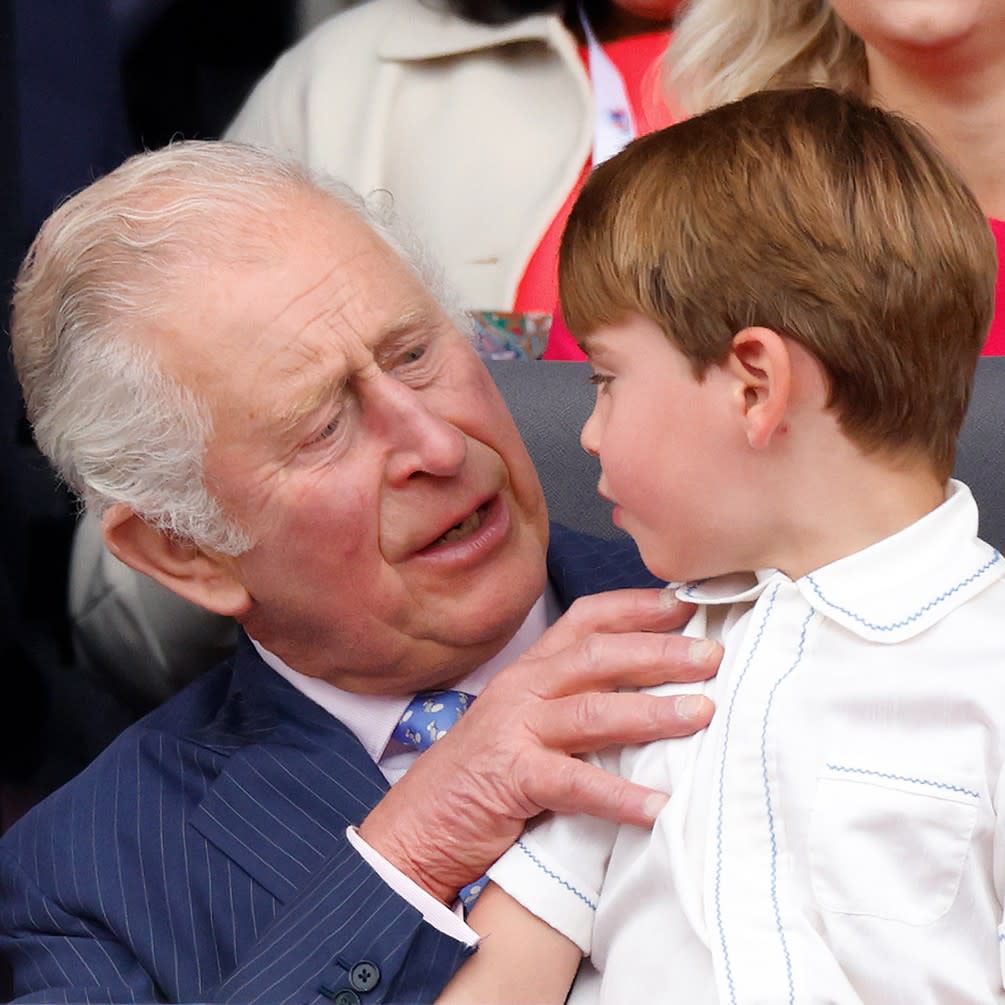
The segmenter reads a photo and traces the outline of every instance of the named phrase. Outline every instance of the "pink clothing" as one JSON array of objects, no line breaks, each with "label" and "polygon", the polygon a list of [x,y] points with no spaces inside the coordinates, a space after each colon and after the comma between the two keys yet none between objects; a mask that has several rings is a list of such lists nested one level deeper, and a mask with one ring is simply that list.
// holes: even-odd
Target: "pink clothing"
[{"label": "pink clothing", "polygon": [[[669,39],[668,31],[658,31],[605,43],[604,49],[622,75],[639,134],[671,124],[672,118],[663,104],[658,91],[658,65]],[[592,167],[588,157],[577,181],[545,233],[527,264],[515,298],[514,312],[552,311],[557,303],[557,255],[562,232],[570,210]],[[588,59],[585,47],[580,47],[580,57],[588,70]]]},{"label": "pink clothing", "polygon": [[991,219],[990,223],[996,242],[999,265],[996,288],[996,305],[994,315],[982,355],[987,356],[998,356],[1005,355],[1005,221]]}]

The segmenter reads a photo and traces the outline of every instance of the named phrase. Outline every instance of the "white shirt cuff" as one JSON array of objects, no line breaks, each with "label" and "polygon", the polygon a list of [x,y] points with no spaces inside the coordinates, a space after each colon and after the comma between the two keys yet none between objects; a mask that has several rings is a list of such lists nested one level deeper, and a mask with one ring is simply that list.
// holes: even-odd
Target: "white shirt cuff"
[{"label": "white shirt cuff", "polygon": [[345,833],[350,844],[389,887],[413,907],[420,911],[425,921],[442,933],[470,947],[477,946],[479,935],[463,921],[463,909],[460,904],[453,910],[435,898],[388,862],[359,836],[355,827],[348,826]]}]

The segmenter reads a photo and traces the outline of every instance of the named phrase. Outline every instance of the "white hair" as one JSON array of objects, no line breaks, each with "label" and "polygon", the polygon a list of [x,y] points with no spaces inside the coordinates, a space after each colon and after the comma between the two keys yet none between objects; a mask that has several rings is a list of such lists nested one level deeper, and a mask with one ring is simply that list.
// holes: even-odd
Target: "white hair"
[{"label": "white hair", "polygon": [[292,199],[309,192],[331,198],[363,219],[428,286],[460,328],[469,325],[456,299],[446,291],[442,275],[393,212],[390,199],[379,195],[366,201],[347,186],[251,146],[224,141],[187,141],[137,155],[60,206],[41,228],[21,268],[14,292],[11,337],[14,359],[37,442],[62,478],[99,518],[112,504],[123,503],[151,525],[212,550],[236,556],[253,544],[246,531],[225,515],[206,484],[202,465],[213,422],[208,405],[166,371],[136,336],[147,325],[184,322],[173,305],[179,294],[215,262],[234,264],[271,260]]},{"label": "white hair", "polygon": [[868,98],[868,79],[863,42],[844,25],[826,0],[690,0],[678,16],[664,61],[663,76],[667,100],[673,109],[689,116],[764,89],[820,85]]}]

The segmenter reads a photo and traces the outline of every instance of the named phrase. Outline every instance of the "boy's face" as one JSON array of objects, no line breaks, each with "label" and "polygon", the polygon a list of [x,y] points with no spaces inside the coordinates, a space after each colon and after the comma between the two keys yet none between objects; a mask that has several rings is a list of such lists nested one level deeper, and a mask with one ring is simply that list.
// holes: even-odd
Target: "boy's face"
[{"label": "boy's face", "polygon": [[723,367],[711,366],[701,381],[695,378],[689,362],[652,321],[635,316],[621,324],[598,328],[585,341],[597,388],[595,407],[581,434],[582,447],[599,458],[602,469],[598,492],[615,504],[613,520],[636,540],[645,564],[657,575],[668,580],[685,581],[735,571],[741,567],[735,546],[742,537],[742,506],[737,506],[738,470],[745,440],[734,418],[736,387]]}]

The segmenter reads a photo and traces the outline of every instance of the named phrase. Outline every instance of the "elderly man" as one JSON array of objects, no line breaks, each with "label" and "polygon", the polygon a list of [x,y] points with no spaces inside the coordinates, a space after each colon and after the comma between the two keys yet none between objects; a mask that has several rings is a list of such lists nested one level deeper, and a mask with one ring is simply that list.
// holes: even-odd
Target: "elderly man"
[{"label": "elderly man", "polygon": [[[0,941],[14,972],[15,993],[36,1000],[364,1001],[416,1001],[433,999],[475,940],[450,905],[541,809],[578,809],[646,826],[666,797],[609,776],[570,755],[611,744],[693,732],[711,715],[705,700],[617,693],[617,687],[709,676],[719,655],[711,646],[667,634],[685,615],[650,588],[588,597],[547,627],[577,593],[647,579],[628,549],[555,534],[550,550],[562,560],[563,579],[547,584],[545,555],[549,534],[541,488],[511,418],[451,313],[435,300],[395,234],[348,191],[315,183],[301,169],[240,145],[184,144],[134,158],[57,210],[38,237],[18,279],[13,330],[15,357],[38,442],[95,513],[113,554],[183,597],[239,621],[245,633],[236,655],[123,734],[89,769],[14,827],[0,845]],[[443,740],[416,754],[449,725],[436,717],[478,693],[486,691]],[[434,717],[420,729],[411,709],[422,707]]]}]

